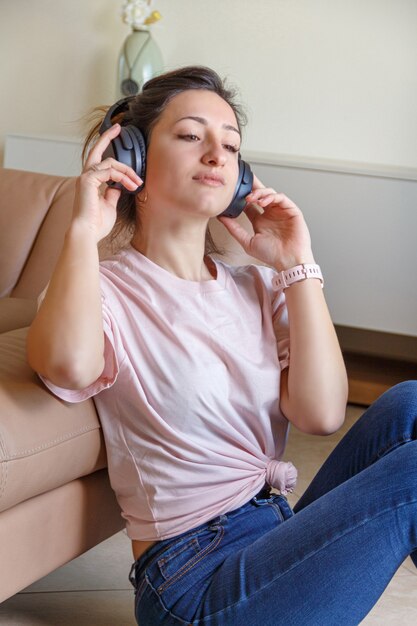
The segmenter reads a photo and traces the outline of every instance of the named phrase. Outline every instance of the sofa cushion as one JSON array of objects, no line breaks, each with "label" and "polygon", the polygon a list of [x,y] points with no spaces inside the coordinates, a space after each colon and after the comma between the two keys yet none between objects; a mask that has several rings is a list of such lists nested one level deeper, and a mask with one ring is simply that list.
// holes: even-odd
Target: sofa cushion
[{"label": "sofa cushion", "polygon": [[48,391],[26,362],[26,339],[27,329],[23,328],[0,334],[0,512],[35,495],[40,494],[107,466],[106,455],[100,426],[92,400],[77,404],[68,404],[58,399]]}]

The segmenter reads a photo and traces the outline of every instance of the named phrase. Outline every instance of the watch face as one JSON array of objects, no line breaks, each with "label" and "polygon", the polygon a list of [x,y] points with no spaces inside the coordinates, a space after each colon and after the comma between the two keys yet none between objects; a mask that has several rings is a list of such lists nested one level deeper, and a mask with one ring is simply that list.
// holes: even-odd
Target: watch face
[{"label": "watch face", "polygon": [[139,86],[136,81],[130,78],[126,79],[124,79],[121,84],[121,89],[122,93],[126,96],[130,96],[135,95],[139,92]]}]

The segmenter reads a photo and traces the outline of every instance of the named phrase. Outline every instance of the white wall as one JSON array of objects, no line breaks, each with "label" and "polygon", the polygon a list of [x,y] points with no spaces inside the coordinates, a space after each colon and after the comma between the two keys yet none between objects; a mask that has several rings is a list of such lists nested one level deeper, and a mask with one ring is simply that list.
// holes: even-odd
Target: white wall
[{"label": "white wall", "polygon": [[[245,142],[246,150],[266,153],[331,159],[413,168],[417,167],[417,0],[196,0],[155,0],[154,5],[164,18],[152,27],[168,68],[191,63],[204,63],[229,76],[239,87],[250,116]],[[90,106],[113,101],[117,56],[128,30],[119,17],[122,0],[22,0],[13,2],[2,0],[0,4],[0,57],[3,63],[0,78],[0,151],[7,133],[80,137],[84,131],[79,119]]]},{"label": "white wall", "polygon": [[417,256],[416,236],[417,232],[417,180],[405,180],[380,176],[358,174],[256,163],[254,167],[265,184],[275,187],[282,186],[303,210],[311,234],[315,258],[322,268],[325,279],[325,294],[334,323],[353,327],[417,337],[417,282],[416,278]]},{"label": "white wall", "polygon": [[[316,256],[326,272],[327,294],[335,322],[344,324],[417,336],[416,248],[415,243],[417,206],[417,0],[154,0],[164,19],[151,28],[169,69],[186,64],[203,63],[211,66],[238,86],[250,117],[243,150],[263,179],[293,197],[303,209],[311,229]],[[114,102],[117,56],[129,29],[120,19],[121,0],[0,0],[0,57],[3,61],[0,76],[0,157],[6,134],[17,134],[67,138],[78,145],[86,129],[79,120],[91,106]],[[76,159],[70,146],[71,167]],[[332,176],[332,170],[346,173]]]}]

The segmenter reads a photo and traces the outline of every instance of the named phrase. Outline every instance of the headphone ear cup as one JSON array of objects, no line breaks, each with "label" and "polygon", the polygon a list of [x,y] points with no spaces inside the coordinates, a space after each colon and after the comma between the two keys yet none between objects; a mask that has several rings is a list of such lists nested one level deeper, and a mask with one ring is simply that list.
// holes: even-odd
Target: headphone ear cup
[{"label": "headphone ear cup", "polygon": [[[140,177],[144,182],[146,167],[146,143],[143,134],[139,129],[132,125],[129,125],[121,128],[120,134],[114,139],[111,142],[104,152],[102,159],[110,157],[132,168]],[[114,188],[120,189],[127,193],[135,195],[143,189],[144,183],[134,191],[125,189],[121,183],[111,181],[107,184]]]},{"label": "headphone ear cup", "polygon": [[146,168],[146,144],[145,139],[140,129],[131,125],[127,127],[131,136],[132,141],[134,145],[134,157],[135,163],[132,167],[138,175],[143,181],[145,180]]},{"label": "headphone ear cup", "polygon": [[235,218],[241,214],[246,204],[246,196],[252,191],[253,181],[253,174],[249,165],[249,164],[242,160],[239,154],[239,170],[237,182],[233,198],[229,206],[219,216],[223,216]]}]

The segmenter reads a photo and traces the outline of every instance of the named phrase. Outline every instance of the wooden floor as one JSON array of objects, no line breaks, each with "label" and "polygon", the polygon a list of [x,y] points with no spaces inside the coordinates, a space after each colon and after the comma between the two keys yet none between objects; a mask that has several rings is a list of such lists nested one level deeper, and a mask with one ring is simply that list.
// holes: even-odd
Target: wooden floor
[{"label": "wooden floor", "polygon": [[403,381],[413,379],[417,379],[417,363],[406,362],[402,361],[379,358],[348,353],[344,353],[344,355],[349,381],[349,403],[367,406],[375,400],[386,390],[396,384]]}]

